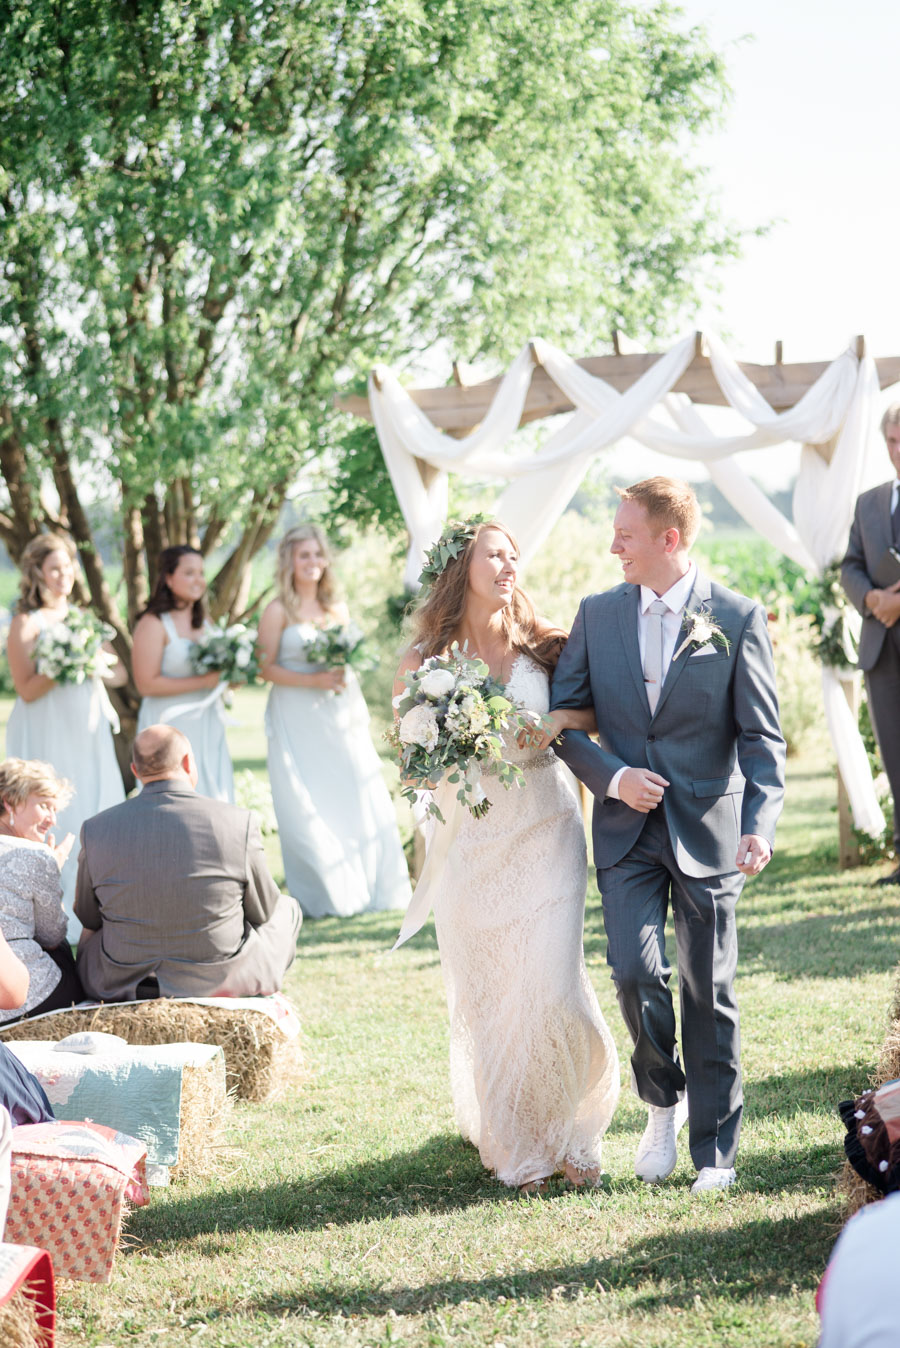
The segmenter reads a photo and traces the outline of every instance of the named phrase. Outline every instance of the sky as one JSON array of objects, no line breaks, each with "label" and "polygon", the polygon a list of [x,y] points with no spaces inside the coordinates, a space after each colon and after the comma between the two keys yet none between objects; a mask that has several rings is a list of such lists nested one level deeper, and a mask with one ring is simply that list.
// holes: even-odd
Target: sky
[{"label": "sky", "polygon": [[712,328],[726,327],[736,354],[752,360],[771,360],[776,338],[784,341],[784,360],[824,359],[838,354],[852,335],[864,333],[871,354],[900,354],[900,327],[896,281],[900,218],[898,71],[900,67],[900,4],[895,0],[752,0],[679,0],[688,22],[705,24],[717,49],[725,54],[734,94],[723,129],[698,147],[702,160],[712,166],[725,213],[744,227],[773,222],[767,238],[748,240],[744,260],[723,270],[722,316],[709,310],[700,316]]},{"label": "sky", "polygon": [[[721,333],[736,358],[764,363],[774,360],[775,340],[782,340],[784,361],[827,360],[836,357],[856,334],[864,334],[870,355],[900,355],[900,289],[897,284],[900,233],[900,0],[685,0],[678,0],[687,25],[704,24],[716,49],[725,55],[733,93],[721,130],[698,143],[696,156],[710,168],[724,215],[744,229],[769,224],[767,236],[747,240],[743,260],[722,267],[720,296],[700,311],[693,326]],[[742,457],[746,467],[770,487],[785,486],[796,469],[797,457],[776,449]],[[627,461],[627,472],[673,472],[673,462],[629,446],[616,454],[616,470]],[[900,398],[900,386],[882,399],[886,403]],[[684,476],[706,475],[683,465]]]}]

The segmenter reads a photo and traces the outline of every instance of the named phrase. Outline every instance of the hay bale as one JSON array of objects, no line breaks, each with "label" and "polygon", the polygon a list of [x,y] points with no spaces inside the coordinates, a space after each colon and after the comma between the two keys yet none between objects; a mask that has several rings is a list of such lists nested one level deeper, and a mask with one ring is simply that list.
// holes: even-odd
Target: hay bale
[{"label": "hay bale", "polygon": [[863,1206],[881,1200],[883,1195],[859,1175],[845,1158],[837,1183],[841,1206],[841,1219],[846,1222]]},{"label": "hay bale", "polygon": [[900,1019],[893,1017],[882,1046],[874,1084],[879,1087],[889,1081],[900,1078]]},{"label": "hay bale", "polygon": [[47,1348],[51,1339],[44,1331],[38,1319],[33,1294],[25,1288],[20,1288],[4,1303],[0,1306],[0,1343],[5,1348]]},{"label": "hay bale", "polygon": [[183,1070],[179,1132],[178,1162],[168,1171],[171,1182],[214,1173],[225,1149],[224,1135],[231,1098],[226,1091],[226,1077],[223,1057],[217,1055],[204,1063],[186,1064]]},{"label": "hay bale", "polygon": [[3,1029],[0,1038],[7,1040],[60,1039],[77,1032],[91,1030],[117,1034],[133,1045],[191,1042],[222,1046],[225,1058],[227,1087],[239,1098],[257,1102],[272,1099],[290,1085],[299,1083],[305,1075],[303,1056],[299,1038],[288,1039],[268,1015],[243,1008],[208,1006],[180,1000],[162,998],[150,1001],[104,1005],[60,1011],[37,1019],[26,1019]]}]

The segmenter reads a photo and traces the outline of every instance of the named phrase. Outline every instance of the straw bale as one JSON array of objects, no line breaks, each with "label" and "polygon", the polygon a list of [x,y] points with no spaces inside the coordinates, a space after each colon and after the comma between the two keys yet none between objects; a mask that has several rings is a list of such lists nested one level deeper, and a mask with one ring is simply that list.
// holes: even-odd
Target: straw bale
[{"label": "straw bale", "polygon": [[227,1088],[239,1098],[257,1102],[272,1099],[290,1085],[299,1083],[306,1075],[299,1037],[289,1040],[266,1014],[245,1009],[202,1005],[162,998],[149,1001],[106,1005],[60,1012],[48,1018],[21,1021],[3,1029],[0,1038],[9,1040],[60,1039],[77,1032],[91,1030],[117,1034],[131,1044],[142,1045],[185,1042],[221,1045],[225,1056]]},{"label": "straw bale", "polygon": [[848,1220],[863,1206],[881,1200],[883,1196],[880,1191],[859,1176],[847,1160],[845,1160],[838,1180],[838,1191],[841,1204],[841,1216],[844,1221]]},{"label": "straw bale", "polygon": [[900,1078],[900,1020],[895,1018],[890,1025],[882,1045],[876,1076],[876,1085],[880,1086],[887,1082]]},{"label": "straw bale", "polygon": [[207,1175],[216,1171],[224,1149],[224,1135],[231,1098],[226,1092],[226,1076],[223,1059],[218,1055],[205,1063],[186,1065],[183,1070],[180,1119],[178,1162],[169,1171],[171,1181]]},{"label": "straw bale", "polygon": [[0,1343],[5,1348],[47,1348],[49,1340],[38,1320],[33,1297],[26,1288],[20,1288],[4,1303],[0,1306]]}]

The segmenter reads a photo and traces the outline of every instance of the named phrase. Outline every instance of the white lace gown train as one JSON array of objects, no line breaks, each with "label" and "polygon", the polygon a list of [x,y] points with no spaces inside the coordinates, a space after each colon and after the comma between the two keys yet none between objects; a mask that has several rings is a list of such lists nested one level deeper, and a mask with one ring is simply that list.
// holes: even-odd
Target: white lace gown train
[{"label": "white lace gown train", "polygon": [[[507,754],[525,770],[525,786],[504,790],[496,777],[486,776],[481,782],[493,806],[482,820],[465,817],[449,857],[434,904],[437,935],[449,1007],[451,1085],[458,1124],[463,1135],[478,1147],[484,1165],[507,1185],[519,1185],[552,1174],[569,1162],[581,1170],[600,1167],[602,1139],[619,1099],[619,1067],[615,1046],[588,977],[583,956],[583,928],[587,873],[586,849],[579,798],[572,777],[551,751],[539,753],[507,746]],[[521,705],[540,713],[549,709],[547,676],[528,656],[518,656],[506,691]]]}]

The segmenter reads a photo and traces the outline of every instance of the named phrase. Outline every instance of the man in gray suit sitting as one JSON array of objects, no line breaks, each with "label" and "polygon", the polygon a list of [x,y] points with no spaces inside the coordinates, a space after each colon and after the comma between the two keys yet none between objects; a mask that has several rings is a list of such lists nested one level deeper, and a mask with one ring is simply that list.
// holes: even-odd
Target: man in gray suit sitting
[{"label": "man in gray suit sitting", "polygon": [[[622,562],[626,584],[583,600],[552,682],[552,706],[595,709],[600,743],[581,732],[566,732],[556,751],[594,794],[593,842],[612,976],[634,1049],[631,1061],[634,1089],[648,1107],[648,1123],[638,1150],[634,1171],[648,1183],[666,1178],[677,1165],[677,1130],[688,1114],[696,1193],[733,1184],[742,1110],[738,1012],[733,985],[737,959],[735,907],[746,876],[758,875],[772,855],[775,825],[782,804],[785,745],[780,731],[772,654],[763,609],[755,602],[708,580],[688,555],[701,519],[696,497],[687,484],[659,476],[621,491],[611,550]],[[666,916],[671,901],[677,947],[684,1069],[679,1060],[665,944]]]},{"label": "man in gray suit sitting", "polygon": [[[892,553],[900,551],[900,402],[887,408],[881,424],[894,474],[893,479],[863,493],[857,501],[846,555],[842,564],[842,584],[863,618],[858,657],[859,666],[864,672],[870,715],[894,801],[893,842],[895,857],[900,861],[900,624],[900,567]],[[900,883],[900,864],[893,872],[875,882],[880,885]]]},{"label": "man in gray suit sitting", "polygon": [[74,911],[84,926],[76,962],[85,991],[92,997],[110,1002],[157,996],[254,996],[277,992],[294,957],[302,916],[298,902],[279,892],[267,867],[258,828],[248,810],[196,794],[197,770],[189,742],[178,729],[159,724],[145,729],[134,739],[132,768],[143,788],[140,794],[87,820],[82,828]]}]

